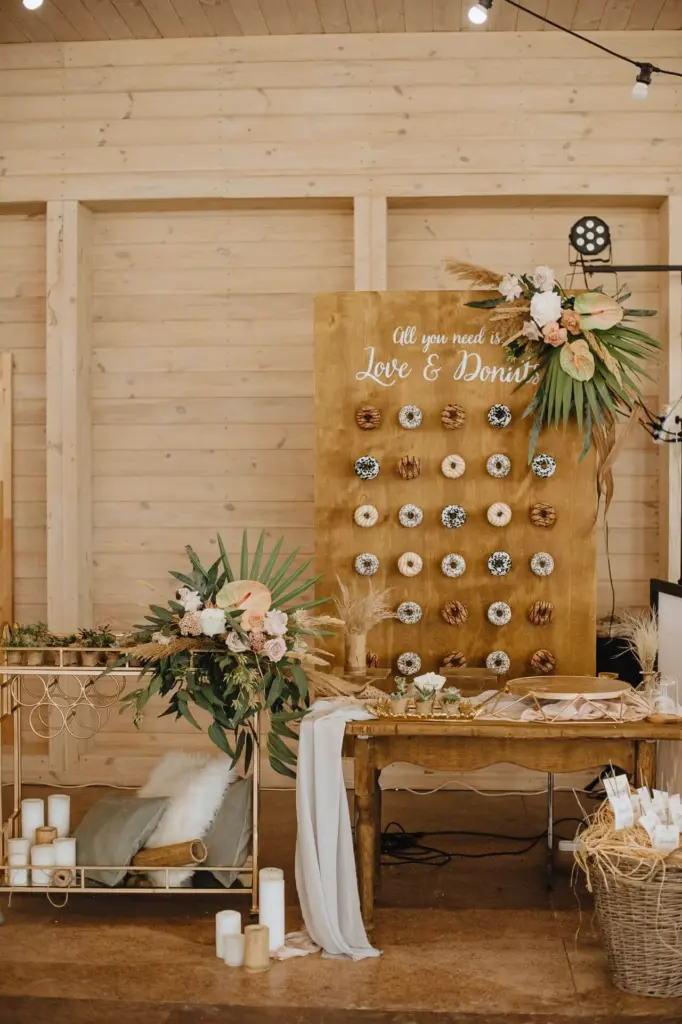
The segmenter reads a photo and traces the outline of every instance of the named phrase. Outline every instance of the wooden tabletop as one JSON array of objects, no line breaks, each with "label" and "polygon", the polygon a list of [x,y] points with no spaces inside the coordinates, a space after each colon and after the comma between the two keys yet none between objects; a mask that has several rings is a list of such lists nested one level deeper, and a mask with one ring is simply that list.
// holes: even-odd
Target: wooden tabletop
[{"label": "wooden tabletop", "polygon": [[617,723],[606,720],[578,723],[517,722],[482,720],[456,721],[423,721],[393,722],[387,719],[349,722],[346,726],[346,736],[369,736],[373,737],[402,736],[447,736],[455,740],[459,737],[498,738],[521,740],[546,739],[600,739],[661,740],[682,740],[682,722],[666,724],[645,721]]}]

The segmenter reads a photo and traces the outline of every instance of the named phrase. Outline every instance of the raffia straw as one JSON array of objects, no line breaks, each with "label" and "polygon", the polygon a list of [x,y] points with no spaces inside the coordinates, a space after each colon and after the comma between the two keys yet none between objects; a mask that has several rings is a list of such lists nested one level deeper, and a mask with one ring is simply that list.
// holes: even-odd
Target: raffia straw
[{"label": "raffia straw", "polygon": [[624,610],[617,618],[619,629],[618,635],[624,639],[629,649],[635,656],[643,673],[653,672],[658,650],[658,619],[655,610],[648,609],[644,611],[633,612]]},{"label": "raffia straw", "polygon": [[622,879],[633,882],[645,882],[661,869],[665,870],[667,857],[674,856],[668,852],[653,848],[647,832],[642,826],[636,825],[616,831],[613,812],[608,803],[603,803],[589,819],[589,825],[580,833],[578,848],[575,854],[576,862],[585,875],[588,889],[592,891],[591,873],[599,872],[607,886],[610,879]]},{"label": "raffia straw", "polygon": [[488,269],[472,263],[450,259],[446,259],[444,265],[446,272],[460,280],[469,281],[474,287],[489,288],[498,288],[503,278],[502,275]]},{"label": "raffia straw", "polygon": [[302,663],[308,678],[311,700],[328,697],[357,697],[363,687],[353,683],[341,677],[328,672],[324,672],[312,665]]},{"label": "raffia straw", "polygon": [[353,593],[337,575],[337,582],[340,593],[334,599],[339,615],[345,624],[347,633],[361,635],[367,633],[381,621],[395,617],[395,612],[390,601],[392,589],[375,590],[370,579],[366,593],[358,596],[357,589]]},{"label": "raffia straw", "polygon": [[151,642],[121,649],[124,653],[144,661],[157,660],[185,651],[194,650],[202,646],[203,641],[195,638],[175,638],[167,645]]}]

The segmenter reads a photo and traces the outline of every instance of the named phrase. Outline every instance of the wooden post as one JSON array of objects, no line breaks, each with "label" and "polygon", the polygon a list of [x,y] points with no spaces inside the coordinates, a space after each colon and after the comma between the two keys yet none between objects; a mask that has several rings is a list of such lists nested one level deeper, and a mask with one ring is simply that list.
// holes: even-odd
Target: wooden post
[{"label": "wooden post", "polygon": [[657,745],[656,741],[650,740],[640,740],[636,742],[634,779],[636,787],[647,786],[652,790],[657,784],[656,772],[657,768]]},{"label": "wooden post", "polygon": [[356,737],[354,741],[354,772],[356,827],[356,856],[360,901],[363,920],[367,929],[372,929],[373,923],[374,888],[375,883],[377,831],[381,827],[376,818],[377,804],[375,795],[378,779],[375,764],[375,741],[368,737]]},{"label": "wooden post", "polygon": [[365,291],[385,291],[387,287],[387,202],[385,197],[367,197],[363,196],[354,198],[354,290]]},{"label": "wooden post", "polygon": [[0,626],[13,620],[13,544],[12,521],[12,356],[10,352],[0,353]]},{"label": "wooden post", "polygon": [[[682,459],[682,444],[672,443],[661,445],[660,486],[660,560],[659,575],[664,579],[677,581],[681,575],[682,487],[681,475]],[[661,312],[663,321],[661,339],[663,348],[659,386],[659,404],[676,403],[682,394],[682,285],[679,272],[661,276]],[[669,196],[662,205],[660,219],[661,263],[682,265],[682,196]],[[674,423],[669,423],[667,428],[675,430]],[[675,412],[682,416],[682,406]]]},{"label": "wooden post", "polygon": [[90,371],[90,295],[88,261],[90,212],[78,202],[69,200],[47,203],[47,261],[46,402],[47,468],[47,596],[48,624],[52,630],[65,632],[92,625],[91,553],[92,533]]}]

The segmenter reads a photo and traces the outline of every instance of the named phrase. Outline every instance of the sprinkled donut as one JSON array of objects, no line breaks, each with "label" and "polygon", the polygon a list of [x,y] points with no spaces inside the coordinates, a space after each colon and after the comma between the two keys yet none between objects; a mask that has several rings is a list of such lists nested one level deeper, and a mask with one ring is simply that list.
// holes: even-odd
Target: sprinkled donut
[{"label": "sprinkled donut", "polygon": [[422,411],[418,406],[410,404],[404,406],[400,409],[398,417],[400,425],[405,429],[416,429],[421,425],[423,417]]},{"label": "sprinkled donut", "polygon": [[419,526],[422,522],[423,518],[423,511],[419,506],[412,504],[405,504],[400,509],[398,515],[400,524],[404,527],[411,528]]},{"label": "sprinkled donut", "polygon": [[501,502],[495,502],[487,509],[487,519],[490,524],[497,527],[501,527],[505,526],[511,521],[512,515],[511,509],[508,504]]},{"label": "sprinkled donut", "polygon": [[506,674],[510,670],[511,662],[509,657],[506,652],[499,650],[490,653],[486,659],[486,667],[495,674],[500,675]]},{"label": "sprinkled donut", "polygon": [[465,523],[467,518],[467,514],[464,508],[459,505],[449,505],[444,507],[441,513],[441,521],[443,526],[449,529],[454,529],[462,527]]},{"label": "sprinkled donut", "polygon": [[445,457],[441,464],[441,469],[444,476],[450,479],[456,479],[463,475],[466,469],[466,464],[464,459],[458,454],[452,454]]},{"label": "sprinkled donut", "polygon": [[491,604],[487,610],[487,618],[493,625],[502,626],[507,624],[511,621],[512,614],[510,606],[506,602],[499,601]]},{"label": "sprinkled donut", "polygon": [[551,575],[554,569],[554,560],[550,553],[544,552],[538,552],[533,555],[530,560],[530,568],[535,575],[542,577]]},{"label": "sprinkled donut", "polygon": [[354,467],[355,473],[361,480],[371,480],[376,478],[379,474],[380,469],[378,460],[371,456],[362,456],[356,460]]},{"label": "sprinkled donut", "polygon": [[505,454],[497,453],[489,457],[486,464],[486,468],[489,475],[495,478],[500,479],[506,477],[509,473],[511,469],[511,461]]},{"label": "sprinkled donut", "polygon": [[379,570],[379,560],[375,554],[365,552],[357,555],[354,562],[354,567],[357,574],[364,576],[372,576]]},{"label": "sprinkled donut", "polygon": [[411,601],[401,602],[396,611],[396,616],[399,621],[404,624],[416,624],[422,619],[422,608],[418,603]]},{"label": "sprinkled donut", "polygon": [[441,560],[441,569],[444,575],[451,578],[459,577],[466,571],[466,563],[463,556],[457,553],[449,553]]},{"label": "sprinkled donut", "polygon": [[546,479],[550,477],[555,473],[557,466],[555,459],[551,455],[542,453],[535,456],[531,463],[531,467],[534,474],[539,478]]},{"label": "sprinkled donut", "polygon": [[401,675],[409,676],[414,675],[421,670],[421,658],[414,652],[403,652],[397,659],[397,667]]},{"label": "sprinkled donut", "polygon": [[487,563],[490,574],[497,577],[503,576],[509,573],[512,567],[512,561],[511,557],[507,552],[501,551],[495,551],[488,559]]},{"label": "sprinkled donut", "polygon": [[487,415],[488,423],[493,427],[497,429],[502,429],[508,427],[512,420],[512,413],[508,406],[501,404],[494,404],[489,410]]}]

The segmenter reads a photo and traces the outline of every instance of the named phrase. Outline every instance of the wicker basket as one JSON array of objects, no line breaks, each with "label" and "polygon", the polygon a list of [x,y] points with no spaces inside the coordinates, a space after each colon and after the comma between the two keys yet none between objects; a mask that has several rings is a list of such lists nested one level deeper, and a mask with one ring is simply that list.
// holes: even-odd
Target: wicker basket
[{"label": "wicker basket", "polygon": [[663,866],[653,873],[638,862],[626,863],[627,858],[618,858],[617,874],[591,864],[590,878],[599,922],[602,933],[613,984],[622,989],[639,995],[666,998],[682,997],[682,867]]}]

